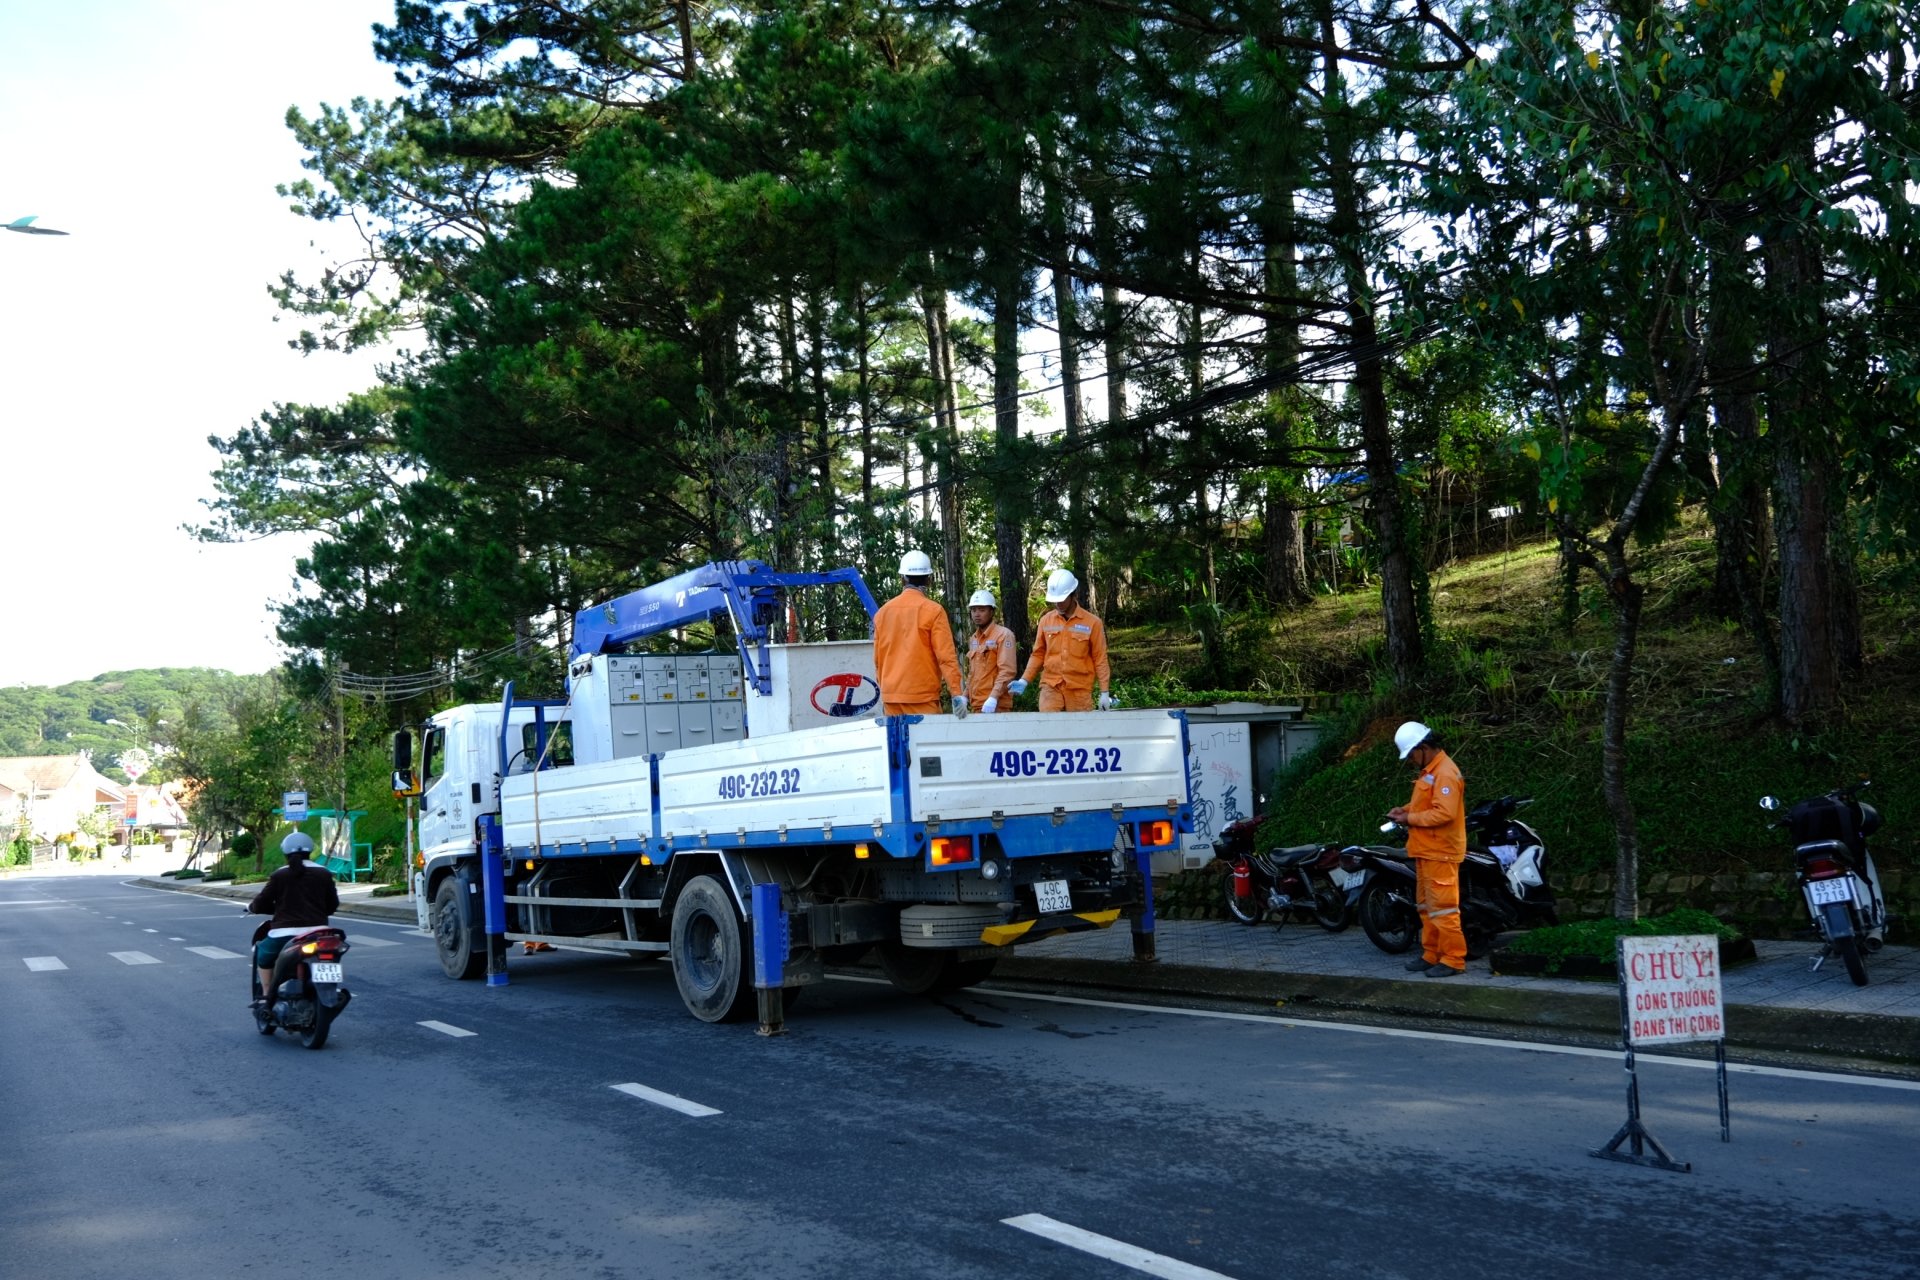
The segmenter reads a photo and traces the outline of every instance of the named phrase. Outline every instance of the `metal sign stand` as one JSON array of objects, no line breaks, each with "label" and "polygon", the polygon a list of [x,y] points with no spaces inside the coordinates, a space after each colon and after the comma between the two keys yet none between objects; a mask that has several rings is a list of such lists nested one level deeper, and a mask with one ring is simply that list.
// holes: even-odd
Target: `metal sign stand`
[{"label": "metal sign stand", "polygon": [[[1634,1027],[1629,997],[1627,939],[1621,938],[1616,944],[1616,960],[1620,975],[1621,1031],[1627,1087],[1628,1119],[1604,1147],[1590,1151],[1593,1157],[1676,1172],[1691,1172],[1691,1162],[1677,1161],[1650,1131],[1642,1120],[1636,1067]],[[1721,1141],[1730,1143],[1730,1122],[1724,1036],[1723,1032],[1714,1039]],[[1714,983],[1719,983],[1716,969]]]},{"label": "metal sign stand", "polygon": [[[1676,1161],[1645,1125],[1641,1118],[1634,1050],[1630,1039],[1624,1039],[1628,1113],[1627,1120],[1606,1146],[1589,1152],[1595,1157],[1679,1172],[1691,1172],[1691,1163]],[[1630,1143],[1631,1152],[1619,1150],[1623,1143]],[[1724,1074],[1722,1080],[1722,1096],[1724,1105]]]}]

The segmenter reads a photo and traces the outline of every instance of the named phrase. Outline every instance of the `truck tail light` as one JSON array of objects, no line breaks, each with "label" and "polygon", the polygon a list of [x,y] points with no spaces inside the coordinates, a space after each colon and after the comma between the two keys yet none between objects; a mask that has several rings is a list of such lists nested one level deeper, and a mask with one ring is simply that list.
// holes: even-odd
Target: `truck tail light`
[{"label": "truck tail light", "polygon": [[935,837],[931,845],[931,862],[934,867],[953,866],[970,863],[975,860],[972,837]]},{"label": "truck tail light", "polygon": [[1165,820],[1157,820],[1140,824],[1139,837],[1141,845],[1147,847],[1159,847],[1171,845],[1175,840],[1174,824]]}]

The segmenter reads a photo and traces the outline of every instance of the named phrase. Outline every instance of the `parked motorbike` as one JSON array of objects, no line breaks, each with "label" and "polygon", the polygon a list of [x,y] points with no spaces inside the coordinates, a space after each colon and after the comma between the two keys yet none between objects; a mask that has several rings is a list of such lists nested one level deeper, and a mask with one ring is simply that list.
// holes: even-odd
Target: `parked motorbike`
[{"label": "parked motorbike", "polygon": [[1253,847],[1260,818],[1250,818],[1228,825],[1215,845],[1215,856],[1229,868],[1223,884],[1227,917],[1249,927],[1270,918],[1282,926],[1293,912],[1304,913],[1329,932],[1343,931],[1353,921],[1346,893],[1333,874],[1340,869],[1340,850],[1338,845],[1307,845],[1275,848],[1262,853]]},{"label": "parked motorbike", "polygon": [[[1476,807],[1467,816],[1469,848],[1460,868],[1460,917],[1469,959],[1486,955],[1501,932],[1558,923],[1556,901],[1545,875],[1546,848],[1536,831],[1513,816],[1533,800],[1508,795]],[[1375,946],[1390,954],[1402,954],[1420,941],[1416,871],[1402,844],[1351,845],[1340,852],[1341,865],[1348,873],[1348,897],[1365,933]],[[1381,827],[1382,832],[1403,835],[1406,829],[1391,821]]]},{"label": "parked motorbike", "polygon": [[249,956],[250,986],[255,1003],[253,1010],[259,1034],[271,1035],[278,1029],[298,1036],[304,1048],[318,1050],[326,1043],[333,1022],[353,998],[344,983],[342,956],[350,948],[344,930],[334,926],[303,926],[270,930],[268,936],[288,937],[271,973],[273,998],[262,1005],[258,969]]},{"label": "parked motorbike", "polygon": [[[1774,824],[1788,829],[1795,844],[1796,879],[1823,949],[1811,966],[1816,972],[1829,957],[1838,954],[1854,986],[1868,984],[1863,954],[1879,951],[1888,918],[1881,884],[1866,842],[1882,823],[1878,810],[1857,798],[1871,783],[1863,781],[1796,803]],[[1772,814],[1783,808],[1777,797],[1763,796],[1759,805]]]}]

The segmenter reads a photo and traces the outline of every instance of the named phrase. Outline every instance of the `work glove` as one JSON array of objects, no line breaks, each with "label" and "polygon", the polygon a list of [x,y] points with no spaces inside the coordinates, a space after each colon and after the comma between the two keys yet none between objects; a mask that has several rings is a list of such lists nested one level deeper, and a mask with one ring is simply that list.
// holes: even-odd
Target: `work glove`
[{"label": "work glove", "polygon": [[1119,704],[1110,692],[1102,692],[1097,701],[1097,708],[1103,711],[1110,710]]},{"label": "work glove", "polygon": [[1025,693],[1028,687],[1028,681],[1024,679],[1016,679],[1009,684],[1009,693],[1016,696]]},{"label": "work glove", "polygon": [[955,697],[952,701],[952,713],[956,719],[965,719],[969,711],[967,700],[963,697]]},{"label": "work glove", "polygon": [[996,712],[997,708],[997,697],[990,697],[984,701],[980,710],[982,714],[992,714]]}]

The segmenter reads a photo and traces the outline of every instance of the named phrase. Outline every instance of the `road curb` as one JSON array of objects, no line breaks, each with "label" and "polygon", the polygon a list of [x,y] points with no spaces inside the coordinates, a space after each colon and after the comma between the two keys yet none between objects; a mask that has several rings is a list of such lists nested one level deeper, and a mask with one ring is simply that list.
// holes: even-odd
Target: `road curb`
[{"label": "road curb", "polygon": [[[1001,959],[994,977],[1028,983],[1242,1001],[1423,1018],[1517,1025],[1617,1037],[1620,1024],[1619,997],[1611,987],[1590,994],[1479,986],[1462,982],[1404,981],[1326,975],[1232,970],[1160,963],[1011,956]],[[1728,1047],[1800,1052],[1898,1062],[1920,1062],[1920,1018],[1738,1004],[1727,1006]]]},{"label": "road curb", "polygon": [[[164,878],[140,877],[133,882],[145,887],[241,902],[250,901],[258,891],[258,886],[207,885],[196,882],[183,883]],[[418,921],[413,907],[361,900],[344,901],[335,914],[350,917],[412,924]]]}]

